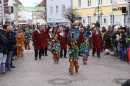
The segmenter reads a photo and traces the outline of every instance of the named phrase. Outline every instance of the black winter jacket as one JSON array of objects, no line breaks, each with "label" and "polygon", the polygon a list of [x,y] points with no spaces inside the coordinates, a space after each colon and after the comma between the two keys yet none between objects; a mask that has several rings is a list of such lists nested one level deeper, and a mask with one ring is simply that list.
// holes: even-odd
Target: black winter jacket
[{"label": "black winter jacket", "polygon": [[8,44],[7,45],[8,51],[13,51],[14,49],[15,44],[16,46],[16,39],[14,35],[12,34],[10,35],[6,35],[7,41],[8,39]]}]

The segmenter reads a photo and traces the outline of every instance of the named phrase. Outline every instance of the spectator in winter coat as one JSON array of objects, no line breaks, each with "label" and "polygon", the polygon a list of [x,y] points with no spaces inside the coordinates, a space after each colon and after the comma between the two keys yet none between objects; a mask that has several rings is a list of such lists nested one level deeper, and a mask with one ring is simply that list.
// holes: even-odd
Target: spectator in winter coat
[{"label": "spectator in winter coat", "polygon": [[5,45],[3,45],[3,56],[1,62],[2,73],[5,74],[6,72],[6,66],[5,65],[8,51],[7,46],[8,41],[6,37],[5,30],[7,29],[7,25],[4,25],[2,29],[2,27],[0,27],[0,34],[1,32],[3,39],[4,37]]},{"label": "spectator in winter coat", "polygon": [[14,35],[13,34],[11,29],[7,29],[9,30],[6,30],[6,37],[8,41],[7,47],[8,49],[7,57],[6,61],[7,69],[9,72],[11,69],[11,63],[12,59],[11,61],[13,55],[14,47],[16,44],[16,40]]},{"label": "spectator in winter coat", "polygon": [[120,48],[120,58],[121,60],[125,60],[125,50],[127,45],[126,44],[126,38],[125,34],[122,34],[120,40],[119,38]]},{"label": "spectator in winter coat", "polygon": [[105,47],[106,54],[109,54],[109,50],[107,49],[109,49],[111,45],[109,32],[106,32],[103,37],[103,40],[105,44],[104,49]]},{"label": "spectator in winter coat", "polygon": [[3,47],[6,43],[2,34],[0,32],[0,64],[1,64],[3,56]]}]

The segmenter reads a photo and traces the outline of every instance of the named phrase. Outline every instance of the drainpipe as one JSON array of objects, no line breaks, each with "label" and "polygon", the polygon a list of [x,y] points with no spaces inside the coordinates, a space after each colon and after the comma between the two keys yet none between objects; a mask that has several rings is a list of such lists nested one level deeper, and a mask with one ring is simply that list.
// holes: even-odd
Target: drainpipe
[{"label": "drainpipe", "polygon": [[2,20],[3,26],[5,24],[5,20],[4,11],[4,0],[1,0],[2,10]]}]

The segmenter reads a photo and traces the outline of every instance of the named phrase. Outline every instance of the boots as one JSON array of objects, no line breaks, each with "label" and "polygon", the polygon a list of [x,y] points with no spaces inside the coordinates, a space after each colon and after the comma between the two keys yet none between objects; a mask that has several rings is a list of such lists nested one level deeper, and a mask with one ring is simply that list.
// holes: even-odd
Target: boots
[{"label": "boots", "polygon": [[5,74],[6,72],[5,63],[2,63],[1,66],[2,70],[2,74]]}]

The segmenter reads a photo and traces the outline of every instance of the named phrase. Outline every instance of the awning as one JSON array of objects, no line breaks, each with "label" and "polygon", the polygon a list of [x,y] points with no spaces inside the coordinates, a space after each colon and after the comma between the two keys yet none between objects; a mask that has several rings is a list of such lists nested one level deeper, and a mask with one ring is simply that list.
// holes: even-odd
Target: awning
[{"label": "awning", "polygon": [[37,11],[45,11],[45,7],[29,7],[19,6],[19,10],[22,11],[30,11],[28,12]]}]

